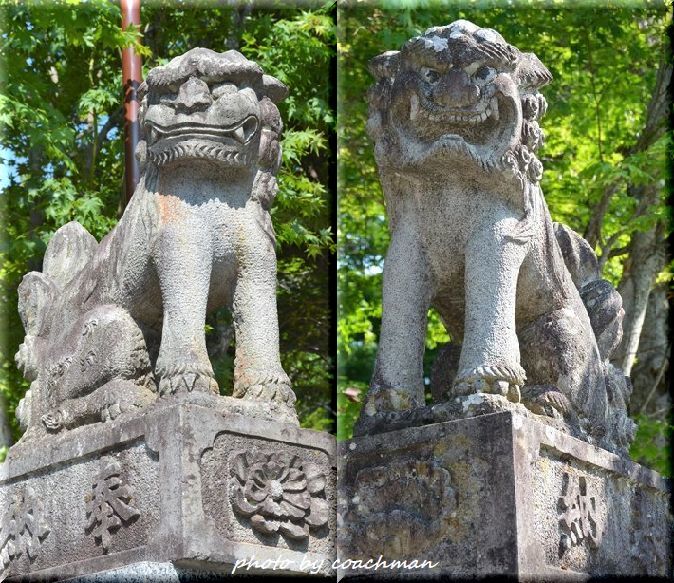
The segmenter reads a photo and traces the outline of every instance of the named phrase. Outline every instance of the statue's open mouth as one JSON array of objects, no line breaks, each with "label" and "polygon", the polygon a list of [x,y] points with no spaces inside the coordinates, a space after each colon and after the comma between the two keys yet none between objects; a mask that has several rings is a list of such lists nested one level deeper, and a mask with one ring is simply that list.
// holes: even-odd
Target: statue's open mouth
[{"label": "statue's open mouth", "polygon": [[427,145],[424,156],[441,151],[469,151],[473,157],[482,157],[485,153],[480,153],[482,147],[488,144],[500,144],[505,146],[510,143],[516,130],[515,123],[517,116],[515,105],[511,99],[499,93],[490,98],[483,98],[471,107],[452,107],[436,103],[424,94],[412,93],[409,104],[409,123],[418,140]]},{"label": "statue's open mouth", "polygon": [[258,131],[259,121],[256,116],[250,115],[239,122],[228,126],[190,122],[181,122],[165,127],[151,121],[146,122],[148,137],[148,158],[160,167],[179,159],[197,159],[217,161],[231,166],[242,167],[248,163],[250,152],[244,147],[251,142]]},{"label": "statue's open mouth", "polygon": [[501,113],[496,95],[490,99],[483,99],[475,105],[469,108],[460,108],[446,107],[435,103],[423,95],[419,96],[413,95],[410,104],[410,120],[416,123],[419,130],[419,136],[425,140],[434,142],[462,140],[470,144],[480,145],[488,142],[495,134],[509,125],[506,121],[501,119]]},{"label": "statue's open mouth", "polygon": [[164,127],[152,122],[148,122],[151,143],[164,142],[169,143],[177,141],[198,140],[206,140],[226,143],[231,140],[234,144],[247,144],[252,140],[257,131],[259,123],[255,116],[251,115],[242,121],[228,127],[217,125],[185,122],[173,124],[169,127]]}]

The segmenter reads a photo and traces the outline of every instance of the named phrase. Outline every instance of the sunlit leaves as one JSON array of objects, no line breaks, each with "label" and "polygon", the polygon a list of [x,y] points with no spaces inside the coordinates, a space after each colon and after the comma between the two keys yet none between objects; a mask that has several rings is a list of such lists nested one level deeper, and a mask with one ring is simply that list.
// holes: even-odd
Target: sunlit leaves
[{"label": "sunlit leaves", "polygon": [[671,439],[674,432],[674,427],[670,414],[666,420],[654,420],[645,415],[637,415],[638,430],[636,438],[630,450],[631,457],[638,462],[646,464],[653,469],[668,477],[672,475]]},{"label": "sunlit leaves", "polygon": [[113,93],[105,88],[95,87],[86,91],[79,100],[78,109],[79,116],[86,116],[88,113],[95,112],[99,113],[107,111],[119,104],[119,91]]}]

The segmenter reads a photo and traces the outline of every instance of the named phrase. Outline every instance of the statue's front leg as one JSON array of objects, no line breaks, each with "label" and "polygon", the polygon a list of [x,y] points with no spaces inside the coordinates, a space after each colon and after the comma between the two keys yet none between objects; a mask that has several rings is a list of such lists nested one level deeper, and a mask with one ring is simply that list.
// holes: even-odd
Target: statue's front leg
[{"label": "statue's front leg", "polygon": [[480,392],[501,394],[516,402],[520,401],[520,390],[526,378],[524,369],[520,365],[520,355],[515,323],[516,292],[519,270],[527,251],[528,245],[514,242],[506,236],[512,220],[507,219],[499,223],[493,223],[475,231],[465,251],[465,316],[464,335],[458,373],[452,391],[455,396]]},{"label": "statue's front leg", "polygon": [[280,362],[278,317],[276,298],[276,258],[273,239],[255,220],[251,220],[236,241],[237,273],[234,289],[233,312],[236,342],[234,376],[234,396],[252,400],[271,401],[293,406],[296,399],[288,377]]},{"label": "statue's front leg", "polygon": [[155,246],[154,258],[160,282],[163,310],[162,338],[155,372],[159,378],[159,392],[163,395],[179,392],[200,391],[218,394],[218,388],[207,352],[205,337],[205,321],[212,266],[212,253],[208,229],[204,229],[203,225],[169,224],[163,227]]},{"label": "statue's front leg", "polygon": [[429,281],[429,270],[422,247],[420,234],[412,226],[400,225],[393,235],[385,261],[384,270],[382,324],[374,373],[361,416],[372,416],[380,412],[410,410],[424,405],[423,360],[427,322],[427,313],[430,305],[431,287]]}]

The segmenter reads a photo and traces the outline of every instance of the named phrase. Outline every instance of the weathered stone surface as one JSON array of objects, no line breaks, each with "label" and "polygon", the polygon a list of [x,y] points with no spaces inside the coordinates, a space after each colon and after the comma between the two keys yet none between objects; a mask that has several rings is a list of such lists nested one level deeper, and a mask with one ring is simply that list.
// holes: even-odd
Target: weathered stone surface
[{"label": "weathered stone surface", "polygon": [[625,455],[635,429],[624,408],[631,389],[628,381],[607,363],[620,338],[623,314],[620,296],[608,282],[601,280],[593,250],[577,233],[552,222],[540,185],[543,167],[536,153],[544,141],[539,123],[548,105],[538,90],[553,78],[533,53],[523,53],[496,33],[461,19],[447,26],[431,28],[406,42],[400,51],[389,51],[374,58],[369,65],[377,83],[369,91],[370,114],[368,126],[386,200],[391,236],[384,269],[382,326],[375,370],[355,434],[386,430],[382,421],[389,413],[416,411],[424,407],[423,356],[428,308],[436,308],[454,343],[454,350],[444,352],[448,362],[435,367],[433,394],[446,399],[480,393],[500,394],[541,414],[583,426],[583,432],[607,448]]},{"label": "weathered stone surface", "polygon": [[340,445],[338,517],[340,526],[338,548],[340,560],[378,558],[438,562],[425,574],[469,577],[494,574],[510,574],[533,580],[558,580],[561,576],[614,575],[671,575],[670,535],[673,521],[668,507],[669,485],[656,473],[512,410],[367,436]]},{"label": "weathered stone surface", "polygon": [[207,312],[227,305],[232,311],[236,337],[234,396],[259,402],[261,412],[278,403],[276,420],[297,422],[290,382],[280,363],[276,303],[276,258],[269,210],[277,190],[275,176],[280,163],[281,120],[276,104],[288,94],[285,86],[235,50],[220,53],[198,47],[151,71],[139,91],[142,98],[140,119],[143,135],[138,151],[142,167],[141,180],[118,225],[99,244],[79,223],[69,223],[56,232],[48,245],[42,273],[27,273],[19,289],[19,309],[27,336],[15,359],[32,385],[17,414],[26,430],[24,441],[88,423],[113,419],[126,411],[147,406],[158,395],[194,392],[219,393],[206,350],[204,325]]},{"label": "weathered stone surface", "polygon": [[[334,438],[326,434],[230,412],[223,403],[239,404],[248,402],[194,393],[163,398],[142,410],[127,413],[109,423],[79,427],[45,440],[40,449],[19,443],[18,454],[0,466],[0,579],[20,580],[24,577],[61,579],[121,568],[143,562],[167,564],[167,578],[174,567],[229,573],[238,559],[291,560],[284,572],[309,572],[300,568],[302,560],[322,563],[321,574],[329,573],[334,557],[335,495]],[[257,504],[253,511],[250,500]]]}]

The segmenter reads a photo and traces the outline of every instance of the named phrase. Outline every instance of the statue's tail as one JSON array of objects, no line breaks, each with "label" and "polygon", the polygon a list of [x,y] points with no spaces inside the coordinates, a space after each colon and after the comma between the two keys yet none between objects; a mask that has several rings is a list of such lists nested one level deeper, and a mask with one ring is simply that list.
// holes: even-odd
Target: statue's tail
[{"label": "statue's tail", "polygon": [[610,282],[602,280],[596,256],[589,243],[568,227],[560,223],[554,223],[554,229],[555,237],[561,249],[565,264],[587,310],[602,360],[607,361],[622,339],[622,322],[624,314],[621,296]]},{"label": "statue's tail", "polygon": [[602,279],[596,255],[588,242],[565,225],[554,223],[555,236],[561,249],[565,264],[586,308],[600,355],[605,365],[605,376],[609,407],[605,434],[601,446],[625,455],[635,435],[636,426],[627,413],[627,405],[632,389],[629,378],[625,377],[622,371],[608,362],[609,359],[622,340],[622,323],[624,315],[621,296],[611,283]]},{"label": "statue's tail", "polygon": [[56,231],[49,243],[44,257],[43,272],[46,276],[50,277],[59,288],[64,289],[82,271],[92,258],[97,246],[97,241],[83,226],[76,221],[72,221],[63,226]]},{"label": "statue's tail", "polygon": [[18,309],[26,334],[25,338],[15,357],[17,365],[27,379],[32,382],[31,387],[17,409],[17,416],[22,427],[27,428],[32,424],[31,413],[33,408],[31,404],[41,359],[38,348],[39,338],[43,338],[50,334],[55,314],[54,304],[62,298],[67,286],[79,275],[94,255],[97,244],[96,240],[78,222],[71,222],[58,229],[48,244],[43,264],[43,272],[31,272],[25,275],[18,289]]},{"label": "statue's tail", "polygon": [[48,244],[44,259],[42,273],[32,272],[25,276],[19,288],[18,308],[27,335],[37,336],[43,334],[48,323],[49,308],[53,302],[81,272],[93,257],[97,244],[97,240],[78,223],[73,221],[58,229]]}]

